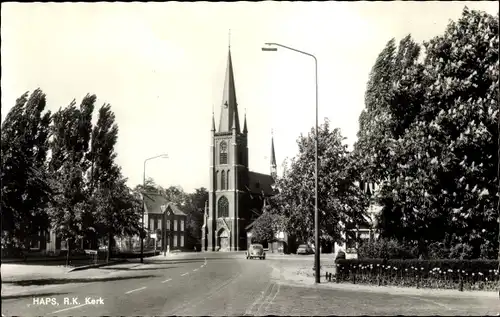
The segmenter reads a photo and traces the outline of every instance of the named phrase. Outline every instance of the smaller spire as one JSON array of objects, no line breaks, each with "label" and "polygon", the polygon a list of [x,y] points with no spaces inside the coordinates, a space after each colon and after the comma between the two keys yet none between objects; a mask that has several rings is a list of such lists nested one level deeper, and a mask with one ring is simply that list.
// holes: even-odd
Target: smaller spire
[{"label": "smaller spire", "polygon": [[274,142],[273,131],[271,131],[272,136],[271,151],[270,166],[271,172],[271,176],[274,178],[276,178],[277,172],[277,168],[275,155]]},{"label": "smaller spire", "polygon": [[244,120],[244,124],[243,133],[246,134],[248,133],[247,126],[246,113],[246,109],[245,107]]},{"label": "smaller spire", "polygon": [[210,131],[214,132],[216,131],[215,124],[214,112],[212,112],[212,130]]}]

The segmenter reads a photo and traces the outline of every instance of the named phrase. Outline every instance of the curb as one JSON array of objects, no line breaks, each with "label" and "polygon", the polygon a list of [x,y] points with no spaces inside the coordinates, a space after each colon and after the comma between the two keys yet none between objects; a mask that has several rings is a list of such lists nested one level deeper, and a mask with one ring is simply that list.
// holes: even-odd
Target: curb
[{"label": "curb", "polygon": [[119,260],[111,261],[107,263],[96,264],[81,266],[73,268],[68,271],[68,273],[76,271],[84,270],[94,268],[98,268],[106,266],[109,266],[117,264],[129,262],[128,260],[124,259],[123,260]]}]

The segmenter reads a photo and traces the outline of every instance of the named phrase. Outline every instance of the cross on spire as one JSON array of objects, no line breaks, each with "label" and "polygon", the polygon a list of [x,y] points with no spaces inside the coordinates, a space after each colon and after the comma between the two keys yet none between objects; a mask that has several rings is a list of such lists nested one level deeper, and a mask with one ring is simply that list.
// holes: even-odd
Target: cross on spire
[{"label": "cross on spire", "polygon": [[228,36],[229,40],[228,41],[228,45],[230,49],[231,46],[231,29],[229,29]]}]

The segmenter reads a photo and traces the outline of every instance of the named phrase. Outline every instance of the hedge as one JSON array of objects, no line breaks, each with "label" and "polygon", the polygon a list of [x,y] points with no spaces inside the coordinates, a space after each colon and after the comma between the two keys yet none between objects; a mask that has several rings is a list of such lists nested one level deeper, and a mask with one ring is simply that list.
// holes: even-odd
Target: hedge
[{"label": "hedge", "polygon": [[427,288],[438,288],[468,290],[496,290],[499,286],[498,260],[456,260],[452,259],[436,260],[404,259],[352,259],[346,260],[344,259],[336,261],[337,270],[336,277],[337,282],[346,282],[383,285],[407,286]]}]

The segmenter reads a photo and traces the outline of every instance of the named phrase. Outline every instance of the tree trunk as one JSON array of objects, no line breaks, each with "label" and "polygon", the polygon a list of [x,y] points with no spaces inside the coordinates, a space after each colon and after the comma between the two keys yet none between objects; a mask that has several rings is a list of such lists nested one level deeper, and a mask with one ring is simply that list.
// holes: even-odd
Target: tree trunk
[{"label": "tree trunk", "polygon": [[111,256],[112,240],[112,233],[110,233],[112,232],[108,233],[108,245],[107,252],[106,263],[110,263],[109,262]]},{"label": "tree trunk", "polygon": [[70,254],[71,249],[70,246],[70,240],[68,239],[66,239],[67,245],[67,251],[66,262],[66,266],[69,266]]}]

